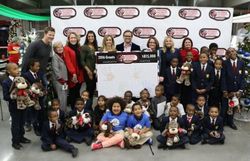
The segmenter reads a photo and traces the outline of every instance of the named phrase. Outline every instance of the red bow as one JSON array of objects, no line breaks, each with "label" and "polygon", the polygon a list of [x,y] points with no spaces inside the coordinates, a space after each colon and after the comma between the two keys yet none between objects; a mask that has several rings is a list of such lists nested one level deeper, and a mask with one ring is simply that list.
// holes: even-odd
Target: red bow
[{"label": "red bow", "polygon": [[81,114],[80,113],[77,117],[78,123],[78,125],[82,126],[83,124],[83,118]]},{"label": "red bow", "polygon": [[27,96],[27,94],[26,89],[19,89],[17,93],[17,96]]}]

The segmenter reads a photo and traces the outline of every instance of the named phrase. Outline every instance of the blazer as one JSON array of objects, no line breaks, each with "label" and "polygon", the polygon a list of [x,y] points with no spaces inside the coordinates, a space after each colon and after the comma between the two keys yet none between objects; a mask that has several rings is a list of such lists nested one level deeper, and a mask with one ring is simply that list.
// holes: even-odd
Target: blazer
[{"label": "blazer", "polygon": [[22,76],[27,80],[30,85],[32,85],[34,83],[38,82],[42,83],[43,86],[46,86],[47,83],[45,81],[43,77],[43,73],[39,71],[39,72],[36,73],[38,78],[36,80],[33,75],[30,71],[28,71],[22,74]]},{"label": "blazer", "polygon": [[58,54],[54,54],[52,58],[52,72],[53,80],[57,81],[58,79],[62,79],[66,81],[68,80],[68,73],[67,68],[65,64],[65,62]]},{"label": "blazer", "polygon": [[56,134],[51,128],[50,130],[50,125],[49,121],[45,121],[43,124],[41,136],[41,140],[43,143],[50,144],[55,144],[55,141],[57,137],[59,137],[64,138],[63,127],[60,121],[58,121],[61,126],[58,130]]},{"label": "blazer", "polygon": [[237,68],[236,73],[232,72],[233,70],[232,64],[230,60],[231,59],[229,59],[224,62],[224,75],[223,73],[221,88],[222,86],[222,91],[235,92],[237,92],[239,90],[244,90],[244,89],[246,86],[246,82],[244,78],[245,78],[245,71],[244,62],[237,60]]},{"label": "blazer", "polygon": [[[132,42],[131,51],[135,51],[136,49],[136,51],[141,50],[139,45],[137,45],[133,43]],[[124,43],[123,43],[116,45],[116,50],[119,51],[124,51]]]},{"label": "blazer", "polygon": [[203,74],[201,70],[201,63],[199,62],[194,65],[192,74],[191,75],[192,88],[195,90],[198,89],[206,89],[207,93],[210,90],[214,82],[214,68],[207,63],[206,69]]},{"label": "blazer", "polygon": [[166,70],[166,72],[164,78],[164,85],[166,89],[164,90],[168,92],[166,93],[172,94],[176,94],[180,93],[180,86],[176,81],[176,79],[180,76],[181,72],[180,68],[177,67],[176,70],[176,76],[175,78],[172,74],[171,68],[169,66]]},{"label": "blazer", "polygon": [[196,125],[194,127],[194,131],[198,131],[201,130],[201,124],[199,116],[195,115],[193,115],[193,116],[190,123],[189,122],[187,119],[187,115],[183,115],[182,117],[184,124],[184,126],[186,130],[192,127],[191,126],[192,124]]},{"label": "blazer", "polygon": [[[209,108],[206,104],[204,107],[204,117],[208,116]],[[200,111],[200,108],[199,110],[198,105],[195,105],[195,109],[196,111]]]},{"label": "blazer", "polygon": [[68,72],[68,80],[69,80],[68,84],[69,88],[71,88],[75,86],[76,84],[71,81],[73,77],[73,74],[76,74],[77,76],[78,83],[82,83],[84,80],[83,74],[83,70],[78,66],[76,54],[70,47],[66,46],[64,48],[65,56],[64,54],[65,58],[65,64],[67,68]]},{"label": "blazer", "polygon": [[8,101],[9,112],[13,112],[17,110],[17,104],[16,100],[11,99],[10,96],[10,91],[9,91],[11,87],[13,81],[8,77],[6,78],[8,79],[3,80],[2,84],[3,96],[4,100],[7,101]]},{"label": "blazer", "polygon": [[203,123],[203,129],[205,133],[210,133],[212,131],[217,131],[222,134],[223,132],[223,121],[222,117],[218,116],[215,122],[215,125],[212,124],[211,121],[210,117],[208,116],[204,118]]}]

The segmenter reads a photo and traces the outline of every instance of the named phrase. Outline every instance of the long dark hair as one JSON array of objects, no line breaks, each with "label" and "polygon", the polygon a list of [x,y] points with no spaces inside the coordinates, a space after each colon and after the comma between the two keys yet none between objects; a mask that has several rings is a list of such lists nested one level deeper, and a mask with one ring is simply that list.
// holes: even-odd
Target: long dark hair
[{"label": "long dark hair", "polygon": [[98,46],[96,36],[97,35],[93,32],[95,31],[89,30],[86,35],[86,36],[85,40],[84,45],[88,45],[89,43],[88,36],[89,34],[93,34],[94,36],[94,40],[93,45],[96,51],[98,50]]}]

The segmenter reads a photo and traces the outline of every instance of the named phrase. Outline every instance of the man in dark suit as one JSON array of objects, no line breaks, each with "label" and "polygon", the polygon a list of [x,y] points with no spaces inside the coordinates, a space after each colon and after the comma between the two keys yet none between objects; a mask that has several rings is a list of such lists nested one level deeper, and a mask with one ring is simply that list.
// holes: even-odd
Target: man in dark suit
[{"label": "man in dark suit", "polygon": [[230,53],[229,59],[224,62],[224,75],[222,78],[222,85],[221,83],[223,94],[222,107],[221,111],[221,115],[223,118],[225,123],[231,127],[232,129],[237,130],[237,128],[235,124],[234,123],[233,118],[234,112],[233,114],[229,114],[227,113],[228,107],[228,98],[232,98],[233,96],[237,96],[239,99],[241,95],[246,86],[245,77],[245,69],[244,64],[241,60],[237,59],[237,54],[235,49],[233,48],[229,48],[228,50]]},{"label": "man in dark suit", "polygon": [[11,125],[12,143],[12,147],[17,150],[20,150],[23,146],[19,143],[29,143],[32,142],[28,139],[24,137],[25,132],[24,129],[24,118],[25,110],[19,109],[17,109],[17,104],[16,100],[13,100],[10,95],[10,89],[13,81],[15,77],[19,76],[19,71],[18,66],[14,63],[8,63],[6,67],[6,68],[8,75],[7,79],[5,79],[2,83],[3,93],[3,97],[5,101],[8,101],[8,105],[11,118]]},{"label": "man in dark suit", "polygon": [[119,51],[129,52],[132,51],[140,51],[140,46],[133,43],[132,42],[133,35],[132,31],[128,30],[127,30],[125,31],[124,31],[123,35],[124,41],[123,43],[116,45],[116,50]]}]

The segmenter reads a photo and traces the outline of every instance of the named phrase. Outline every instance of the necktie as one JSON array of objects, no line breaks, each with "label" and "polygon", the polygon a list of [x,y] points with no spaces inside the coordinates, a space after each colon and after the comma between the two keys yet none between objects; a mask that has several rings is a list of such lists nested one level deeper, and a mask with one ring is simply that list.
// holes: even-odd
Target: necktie
[{"label": "necktie", "polygon": [[173,69],[172,75],[175,77],[176,76],[175,69]]},{"label": "necktie", "polygon": [[54,123],[52,123],[52,129],[51,127],[52,131],[56,131],[56,124]]},{"label": "necktie", "polygon": [[202,70],[203,74],[205,71],[205,65],[203,65]]},{"label": "necktie", "polygon": [[38,77],[36,73],[34,73],[34,78],[37,79]]},{"label": "necktie", "polygon": [[187,117],[188,122],[191,123],[192,118],[191,117]]},{"label": "necktie", "polygon": [[220,77],[219,72],[219,70],[217,70],[216,76],[219,80]]},{"label": "necktie", "polygon": [[212,119],[212,125],[215,125],[215,119]]},{"label": "necktie", "polygon": [[236,73],[236,67],[237,69],[236,65],[235,60],[233,63],[233,72]]}]

